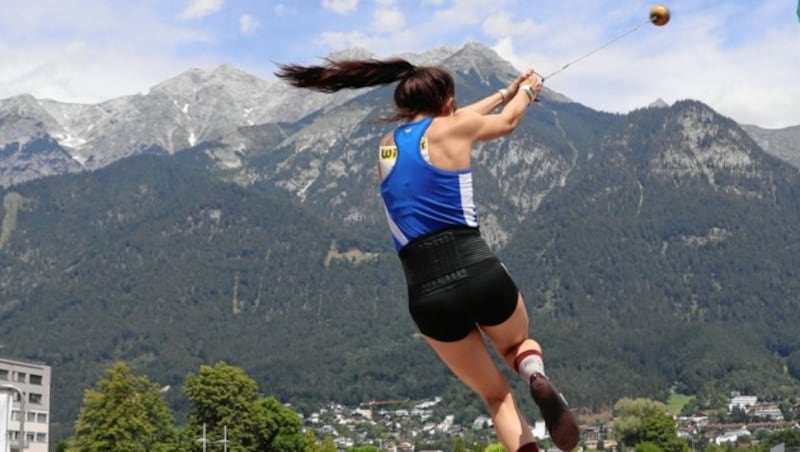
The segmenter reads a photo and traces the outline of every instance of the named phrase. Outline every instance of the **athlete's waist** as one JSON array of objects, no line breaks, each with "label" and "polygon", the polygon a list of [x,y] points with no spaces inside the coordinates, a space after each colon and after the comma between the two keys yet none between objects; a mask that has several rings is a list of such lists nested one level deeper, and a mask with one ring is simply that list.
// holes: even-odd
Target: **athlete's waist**
[{"label": "athlete's waist", "polygon": [[412,241],[400,250],[399,255],[405,273],[408,286],[412,287],[438,279],[460,279],[460,275],[467,267],[496,257],[481,236],[478,227],[452,227],[422,236]]}]

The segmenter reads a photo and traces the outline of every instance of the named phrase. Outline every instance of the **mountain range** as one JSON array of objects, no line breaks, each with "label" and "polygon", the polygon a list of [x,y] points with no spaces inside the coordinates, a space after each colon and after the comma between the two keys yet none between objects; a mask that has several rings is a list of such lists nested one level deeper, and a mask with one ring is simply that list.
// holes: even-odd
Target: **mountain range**
[{"label": "mountain range", "polygon": [[[376,187],[374,145],[390,126],[380,121],[391,104],[391,86],[324,94],[288,88],[279,82],[262,80],[228,65],[208,70],[191,70],[139,94],[94,105],[75,105],[23,96],[0,100],[0,183],[4,187],[0,249],[0,346],[14,357],[42,361],[54,366],[52,429],[67,436],[84,391],[115,360],[122,359],[160,383],[175,387],[200,364],[223,360],[242,367],[267,391],[301,409],[330,400],[356,404],[369,400],[442,395],[461,417],[476,413],[480,406],[437,361],[416,333],[406,311],[402,274],[389,238]],[[740,125],[699,101],[658,102],[623,115],[597,111],[547,89],[514,135],[475,147],[474,173],[482,232],[518,282],[532,318],[532,332],[544,346],[548,371],[576,407],[596,412],[629,395],[665,399],[671,390],[697,395],[700,405],[712,407],[733,389],[773,399],[800,395],[800,236],[800,174],[798,170],[797,128],[770,130]],[[472,42],[459,49],[436,49],[421,55],[403,55],[418,64],[441,64],[454,72],[460,105],[504,87],[518,72],[490,49]],[[186,405],[177,390],[166,395],[179,412]],[[331,58],[370,56],[354,48]]]}]

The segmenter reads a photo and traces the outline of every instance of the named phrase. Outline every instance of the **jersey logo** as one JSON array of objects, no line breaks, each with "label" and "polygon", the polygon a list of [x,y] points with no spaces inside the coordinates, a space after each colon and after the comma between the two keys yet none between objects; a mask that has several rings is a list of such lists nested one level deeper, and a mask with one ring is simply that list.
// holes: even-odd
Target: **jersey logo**
[{"label": "jersey logo", "polygon": [[380,160],[395,160],[397,157],[398,151],[396,146],[380,146]]}]

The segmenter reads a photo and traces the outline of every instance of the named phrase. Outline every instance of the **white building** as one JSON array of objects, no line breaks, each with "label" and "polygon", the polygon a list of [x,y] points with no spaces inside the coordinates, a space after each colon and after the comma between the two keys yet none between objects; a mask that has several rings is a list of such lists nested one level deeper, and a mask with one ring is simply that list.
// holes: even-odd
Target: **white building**
[{"label": "white building", "polygon": [[718,445],[726,443],[735,443],[738,439],[742,437],[751,436],[751,432],[744,428],[738,430],[728,431],[719,436],[718,435],[713,441]]},{"label": "white building", "polygon": [[472,422],[472,430],[479,430],[488,429],[493,427],[493,421],[490,416],[484,415],[480,415]]},{"label": "white building", "polygon": [[773,421],[783,421],[784,419],[783,413],[777,405],[759,405],[753,410],[753,415],[758,417],[767,418]]},{"label": "white building", "polygon": [[352,411],[352,415],[355,416],[359,416],[366,419],[371,420],[372,420],[373,416],[372,415],[372,410],[367,409],[363,409],[357,408]]},{"label": "white building", "polygon": [[[0,392],[10,394],[11,406],[10,417],[7,421],[7,425],[0,426],[0,432],[5,432],[7,436],[5,440],[10,446],[10,452],[19,452],[20,428],[24,428],[26,440],[25,452],[48,452],[50,411],[50,401],[51,367],[42,364],[12,360],[0,357]],[[19,400],[19,391],[23,394],[24,400]],[[24,418],[22,410],[24,405]]]},{"label": "white building", "polygon": [[534,422],[533,426],[528,425],[534,437],[540,440],[549,438],[549,434],[546,428],[544,421],[537,421],[539,422]]},{"label": "white building", "polygon": [[739,395],[731,398],[729,404],[728,409],[730,413],[734,408],[738,408],[743,411],[747,411],[756,405],[758,401],[757,396],[743,396]]}]

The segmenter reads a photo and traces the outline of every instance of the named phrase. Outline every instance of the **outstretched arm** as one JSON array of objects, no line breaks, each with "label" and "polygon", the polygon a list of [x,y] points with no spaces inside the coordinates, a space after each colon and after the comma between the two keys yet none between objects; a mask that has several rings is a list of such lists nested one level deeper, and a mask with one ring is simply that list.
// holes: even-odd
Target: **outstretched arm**
[{"label": "outstretched arm", "polygon": [[510,134],[519,124],[528,107],[536,98],[542,87],[542,81],[539,76],[532,72],[521,80],[516,93],[503,108],[500,112],[493,114],[480,114],[474,111],[465,111],[459,110],[451,117],[454,122],[453,127],[454,133],[469,142],[471,148],[471,143],[493,139]]},{"label": "outstretched arm", "polygon": [[461,111],[475,112],[484,115],[492,113],[498,108],[507,104],[517,93],[522,82],[532,75],[533,71],[529,69],[519,76],[504,89],[499,90],[488,96],[480,100],[458,109]]}]

